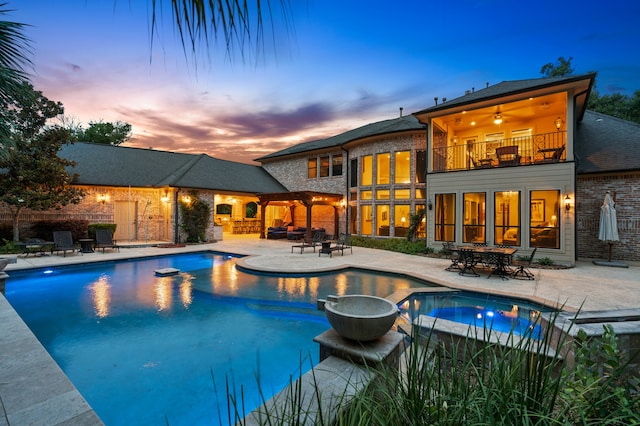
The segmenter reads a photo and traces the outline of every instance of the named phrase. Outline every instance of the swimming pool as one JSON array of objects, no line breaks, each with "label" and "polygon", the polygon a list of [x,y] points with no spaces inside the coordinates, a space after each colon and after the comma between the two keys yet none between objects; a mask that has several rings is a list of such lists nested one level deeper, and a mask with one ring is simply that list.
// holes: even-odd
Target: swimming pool
[{"label": "swimming pool", "polygon": [[[259,377],[264,397],[268,398],[317,363],[318,347],[312,338],[330,328],[323,313],[316,310],[316,300],[327,296],[360,293],[384,297],[398,290],[426,285],[420,281],[389,275],[352,271],[314,276],[278,276],[249,274],[239,271],[232,256],[207,252],[121,262],[113,262],[30,272],[12,272],[6,288],[6,297],[63,370],[107,425],[206,424],[227,423],[226,382],[243,394],[247,413],[260,404],[256,377]],[[169,267],[180,269],[180,275],[155,277],[154,270]]]}]

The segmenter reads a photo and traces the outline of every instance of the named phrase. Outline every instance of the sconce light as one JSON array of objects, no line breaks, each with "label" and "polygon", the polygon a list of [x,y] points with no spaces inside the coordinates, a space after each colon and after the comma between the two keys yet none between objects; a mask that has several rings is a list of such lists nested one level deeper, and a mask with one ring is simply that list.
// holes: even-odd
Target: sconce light
[{"label": "sconce light", "polygon": [[165,191],[163,195],[161,197],[161,201],[165,203],[168,203],[170,200],[169,196],[167,191]]},{"label": "sconce light", "polygon": [[427,204],[428,209],[431,210],[432,210],[433,206],[431,199],[429,197]]},{"label": "sconce light", "polygon": [[107,194],[105,193],[100,193],[102,194],[98,194],[97,199],[98,202],[104,205],[106,202],[108,198]]},{"label": "sconce light", "polygon": [[558,117],[554,122],[555,125],[558,131],[560,131],[562,126],[563,121],[562,121],[561,117]]},{"label": "sconce light", "polygon": [[498,112],[494,117],[494,124],[498,125],[502,123],[503,121],[503,119],[500,113]]},{"label": "sconce light", "polygon": [[339,204],[342,209],[345,209],[346,207],[346,200],[343,198],[341,199]]},{"label": "sconce light", "polygon": [[571,199],[569,195],[566,195],[565,200],[565,209],[566,211],[570,211],[571,207]]},{"label": "sconce light", "polygon": [[189,204],[191,201],[191,197],[187,195],[186,195],[182,197],[183,202]]}]

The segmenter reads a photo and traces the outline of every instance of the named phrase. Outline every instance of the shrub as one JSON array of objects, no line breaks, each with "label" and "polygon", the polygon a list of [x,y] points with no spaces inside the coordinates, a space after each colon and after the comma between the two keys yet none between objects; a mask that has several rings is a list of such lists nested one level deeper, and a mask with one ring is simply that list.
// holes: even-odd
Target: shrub
[{"label": "shrub", "polygon": [[88,227],[88,234],[89,238],[95,239],[95,236],[96,230],[108,230],[113,234],[115,234],[117,224],[111,223],[95,223],[93,224],[89,224]]},{"label": "shrub", "polygon": [[544,257],[542,258],[538,258],[534,263],[545,266],[551,266],[555,264],[554,260],[548,257]]},{"label": "shrub", "polygon": [[31,230],[34,235],[27,236],[30,238],[40,238],[48,241],[52,241],[54,231],[71,231],[74,241],[76,241],[81,238],[86,238],[88,235],[88,220],[72,220],[47,220],[35,222]]},{"label": "shrub", "polygon": [[187,243],[198,243],[206,240],[206,231],[209,225],[210,211],[210,206],[199,197],[198,192],[194,191],[189,192],[190,202],[180,201],[181,226],[185,231],[187,235]]},{"label": "shrub", "polygon": [[426,246],[424,241],[409,241],[403,238],[376,238],[357,236],[351,236],[351,244],[355,246],[385,250],[409,254],[423,254],[433,252],[433,249]]}]

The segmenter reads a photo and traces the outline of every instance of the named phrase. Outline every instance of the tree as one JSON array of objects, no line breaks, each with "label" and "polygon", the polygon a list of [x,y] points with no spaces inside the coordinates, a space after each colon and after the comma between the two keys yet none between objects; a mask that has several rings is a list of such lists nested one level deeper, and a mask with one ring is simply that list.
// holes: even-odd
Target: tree
[{"label": "tree", "polygon": [[209,225],[211,207],[200,198],[197,191],[189,191],[189,201],[180,201],[181,226],[187,234],[187,243],[198,243],[206,241],[206,231]]},{"label": "tree", "polygon": [[13,240],[19,242],[19,214],[25,208],[41,211],[60,208],[71,203],[79,203],[84,191],[70,186],[74,177],[67,172],[66,167],[72,166],[76,163],[58,157],[58,153],[62,146],[69,143],[69,131],[59,126],[47,126],[47,121],[63,113],[63,107],[61,103],[49,100],[40,91],[35,91],[29,83],[23,83],[25,87],[21,88],[23,95],[15,97],[11,105],[2,105],[7,108],[4,115],[10,120],[3,122],[9,130],[9,137],[15,148],[10,150],[5,158],[0,160],[0,201],[6,205],[11,212],[13,221]]},{"label": "tree", "polygon": [[119,145],[127,141],[131,138],[131,125],[128,123],[117,121],[113,123],[100,121],[98,122],[90,122],[88,129],[79,129],[73,137],[75,141],[99,143],[113,145]]},{"label": "tree", "polygon": [[573,74],[574,70],[571,66],[571,61],[574,57],[570,57],[568,60],[561,56],[556,64],[548,63],[542,66],[540,73],[546,78],[552,77],[569,76]]},{"label": "tree", "polygon": [[[25,68],[33,66],[28,56],[30,52],[29,41],[22,32],[25,25],[18,23],[7,21],[0,21],[0,159],[4,159],[8,158],[10,148],[12,148],[12,144],[8,137],[9,135],[8,121],[6,115],[7,110],[6,106],[11,103],[11,99],[18,95],[24,95],[28,93],[21,93],[24,88],[23,83],[29,80]],[[6,3],[0,3],[0,16],[7,14],[10,10],[5,9]]]}]

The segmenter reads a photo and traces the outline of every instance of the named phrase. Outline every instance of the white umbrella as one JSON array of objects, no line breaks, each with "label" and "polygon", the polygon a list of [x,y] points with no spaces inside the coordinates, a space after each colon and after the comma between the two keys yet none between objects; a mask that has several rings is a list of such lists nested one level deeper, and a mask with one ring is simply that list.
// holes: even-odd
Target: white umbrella
[{"label": "white umbrella", "polygon": [[617,219],[615,207],[615,203],[609,192],[607,192],[602,206],[601,207],[600,219],[599,238],[601,240],[609,243],[609,263],[611,260],[611,251],[613,242],[619,241],[619,238],[617,226]]}]

